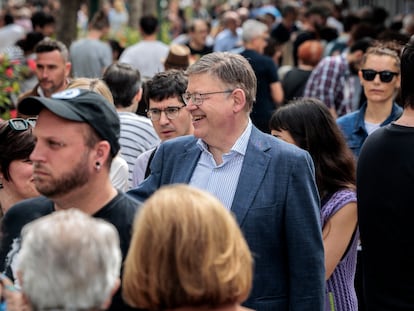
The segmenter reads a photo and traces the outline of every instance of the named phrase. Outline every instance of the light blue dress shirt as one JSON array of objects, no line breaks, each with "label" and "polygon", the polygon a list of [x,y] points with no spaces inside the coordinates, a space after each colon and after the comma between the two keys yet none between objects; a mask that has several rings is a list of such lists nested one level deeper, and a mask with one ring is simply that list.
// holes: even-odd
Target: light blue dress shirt
[{"label": "light blue dress shirt", "polygon": [[251,132],[252,126],[251,120],[250,119],[248,125],[242,134],[237,140],[229,152],[223,155],[223,162],[219,165],[217,165],[212,154],[208,149],[208,145],[200,139],[196,143],[202,151],[201,155],[191,178],[190,185],[207,191],[214,195],[223,203],[226,208],[230,209],[232,205],[235,193],[237,188],[239,177]]}]

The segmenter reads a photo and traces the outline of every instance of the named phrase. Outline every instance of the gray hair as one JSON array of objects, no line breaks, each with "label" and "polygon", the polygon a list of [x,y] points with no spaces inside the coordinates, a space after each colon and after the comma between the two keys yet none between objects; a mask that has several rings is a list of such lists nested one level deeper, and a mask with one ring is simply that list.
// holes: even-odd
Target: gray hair
[{"label": "gray hair", "polygon": [[257,81],[254,71],[248,61],[241,55],[228,52],[213,52],[205,55],[187,69],[188,76],[202,74],[208,74],[219,79],[230,89],[240,88],[244,91],[246,99],[246,107],[250,113],[251,110],[256,97]]},{"label": "gray hair", "polygon": [[45,38],[36,44],[35,49],[34,48],[35,53],[44,53],[51,52],[56,50],[59,51],[64,61],[67,62],[69,61],[69,52],[66,46],[63,42],[46,37],[47,38]]},{"label": "gray hair", "polygon": [[266,32],[268,32],[268,26],[265,24],[259,21],[251,19],[249,19],[243,23],[242,30],[243,28],[242,35],[242,40],[247,43],[250,42],[258,37],[263,35]]},{"label": "gray hair", "polygon": [[34,310],[53,309],[75,310],[80,309],[100,309],[104,303],[109,297],[120,275],[121,259],[120,243],[118,233],[113,225],[103,220],[91,217],[76,209],[55,212],[26,225],[22,231],[22,246],[19,256],[19,264],[18,269],[21,273],[22,291],[28,298]]}]

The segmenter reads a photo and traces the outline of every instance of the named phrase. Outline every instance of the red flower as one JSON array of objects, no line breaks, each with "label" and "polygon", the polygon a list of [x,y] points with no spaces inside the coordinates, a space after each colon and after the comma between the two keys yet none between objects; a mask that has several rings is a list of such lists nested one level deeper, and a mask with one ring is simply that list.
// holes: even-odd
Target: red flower
[{"label": "red flower", "polygon": [[29,68],[33,71],[37,70],[36,69],[36,64],[35,60],[31,59],[28,59],[27,62]]},{"label": "red flower", "polygon": [[12,78],[14,73],[12,68],[7,68],[5,72],[6,76],[10,78]]}]

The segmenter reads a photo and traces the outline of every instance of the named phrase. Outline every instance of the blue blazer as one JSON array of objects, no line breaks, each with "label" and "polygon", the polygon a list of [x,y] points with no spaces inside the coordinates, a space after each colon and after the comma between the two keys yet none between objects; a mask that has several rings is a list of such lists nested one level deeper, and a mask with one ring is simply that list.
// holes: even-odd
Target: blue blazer
[{"label": "blue blazer", "polygon": [[[254,257],[255,264],[252,292],[243,305],[257,310],[270,311],[296,310],[301,311],[318,311],[324,308],[325,279],[324,256],[320,218],[320,203],[314,176],[314,166],[311,158],[307,152],[283,141],[261,132],[257,128],[253,127],[231,209],[241,228]],[[151,164],[151,175],[137,188],[129,191],[129,195],[142,201],[163,185],[177,183],[189,183],[202,150],[196,145],[197,138],[189,135],[164,142],[158,149]]]}]

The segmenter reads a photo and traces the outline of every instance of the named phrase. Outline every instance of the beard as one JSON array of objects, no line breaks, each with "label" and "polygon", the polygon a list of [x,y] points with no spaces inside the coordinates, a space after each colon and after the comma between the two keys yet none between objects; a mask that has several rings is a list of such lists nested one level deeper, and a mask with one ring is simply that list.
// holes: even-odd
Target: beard
[{"label": "beard", "polygon": [[71,170],[70,172],[58,178],[52,180],[48,182],[43,182],[40,180],[35,180],[36,190],[37,188],[38,192],[47,197],[57,197],[66,194],[71,191],[75,189],[83,186],[88,183],[90,178],[90,174],[88,168],[88,160],[87,162],[88,155],[86,152],[83,157],[79,161]]}]

